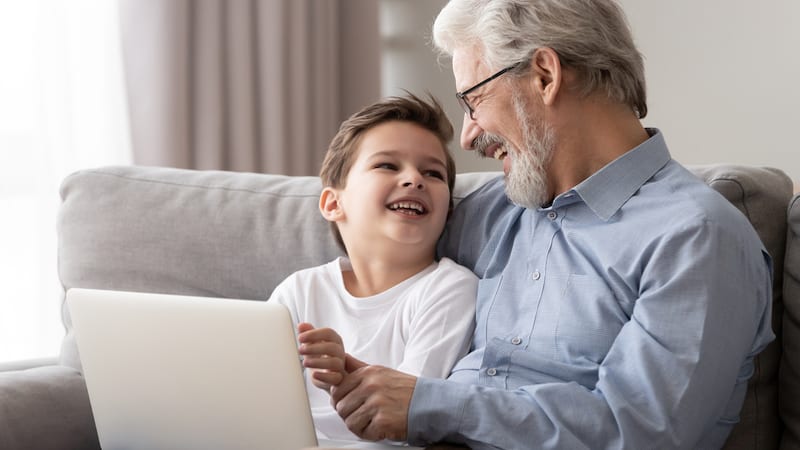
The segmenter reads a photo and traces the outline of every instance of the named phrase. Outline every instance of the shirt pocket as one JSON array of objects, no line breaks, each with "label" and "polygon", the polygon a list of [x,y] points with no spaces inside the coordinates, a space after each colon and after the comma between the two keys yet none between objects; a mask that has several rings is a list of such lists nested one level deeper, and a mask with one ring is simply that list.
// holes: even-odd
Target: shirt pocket
[{"label": "shirt pocket", "polygon": [[557,359],[574,364],[585,363],[589,365],[599,365],[606,356],[622,327],[629,319],[629,314],[620,304],[617,298],[604,280],[597,276],[577,274],[552,275],[546,280],[550,285],[544,297],[544,309],[550,311],[556,319],[552,334],[553,343]]}]

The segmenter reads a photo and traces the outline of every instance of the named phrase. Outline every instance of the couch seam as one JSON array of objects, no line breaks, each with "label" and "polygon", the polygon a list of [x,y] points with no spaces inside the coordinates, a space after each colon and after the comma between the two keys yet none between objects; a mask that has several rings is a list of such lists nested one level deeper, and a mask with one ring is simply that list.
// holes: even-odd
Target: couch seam
[{"label": "couch seam", "polygon": [[119,174],[105,172],[92,170],[86,170],[81,173],[114,177],[133,181],[171,186],[175,186],[195,188],[209,190],[221,190],[235,192],[245,192],[257,194],[262,194],[279,197],[295,198],[316,198],[320,194],[287,194],[261,190],[226,187],[227,186],[193,184],[191,183],[183,183],[166,181],[135,177]]}]

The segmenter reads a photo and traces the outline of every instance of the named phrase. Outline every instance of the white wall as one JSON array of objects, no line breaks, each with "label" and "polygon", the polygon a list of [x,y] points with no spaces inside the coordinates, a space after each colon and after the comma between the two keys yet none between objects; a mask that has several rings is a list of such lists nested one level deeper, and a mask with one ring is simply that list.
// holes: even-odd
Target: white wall
[{"label": "white wall", "polygon": [[778,167],[795,179],[800,181],[800,141],[797,136],[800,125],[800,0],[766,0],[760,3],[749,0],[619,0],[627,14],[638,46],[645,56],[649,112],[643,123],[662,129],[674,158],[686,164],[702,164],[719,162]]},{"label": "white wall", "polygon": [[[618,0],[627,13],[638,46],[645,56],[649,112],[644,125],[659,127],[664,133],[674,158],[686,164],[730,163],[779,167],[796,180],[800,180],[800,140],[793,137],[800,125],[800,0],[766,0],[760,3],[748,0]],[[384,39],[382,95],[397,95],[404,88],[416,93],[431,92],[442,101],[459,133],[463,116],[453,97],[455,89],[448,60],[439,65],[429,43],[432,20],[447,0],[381,0],[381,27]],[[499,164],[491,161],[478,161],[471,153],[460,150],[457,140],[452,147],[459,172],[478,170],[500,170]]]}]

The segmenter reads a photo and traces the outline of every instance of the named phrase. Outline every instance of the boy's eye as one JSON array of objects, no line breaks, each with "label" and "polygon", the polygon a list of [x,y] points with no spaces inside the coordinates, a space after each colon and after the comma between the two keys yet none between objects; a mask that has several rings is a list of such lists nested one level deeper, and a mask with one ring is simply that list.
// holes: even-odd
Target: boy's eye
[{"label": "boy's eye", "polygon": [[386,162],[382,163],[375,164],[375,168],[379,169],[396,170],[398,167],[394,164]]},{"label": "boy's eye", "polygon": [[441,172],[437,170],[430,170],[426,172],[426,175],[429,176],[443,180],[445,179],[445,177],[442,172]]}]

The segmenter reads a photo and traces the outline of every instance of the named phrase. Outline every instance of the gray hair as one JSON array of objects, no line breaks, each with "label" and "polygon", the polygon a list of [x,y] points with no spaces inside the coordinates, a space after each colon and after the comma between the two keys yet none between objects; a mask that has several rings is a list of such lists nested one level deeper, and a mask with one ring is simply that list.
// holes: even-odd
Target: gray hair
[{"label": "gray hair", "polygon": [[624,13],[614,0],[450,0],[439,14],[433,26],[434,45],[446,56],[452,56],[454,49],[475,46],[483,52],[483,62],[493,70],[530,60],[537,48],[548,47],[557,52],[561,64],[576,71],[580,78],[580,94],[585,95],[604,90],[610,99],[629,105],[642,119],[647,113],[643,58],[636,47]]}]

